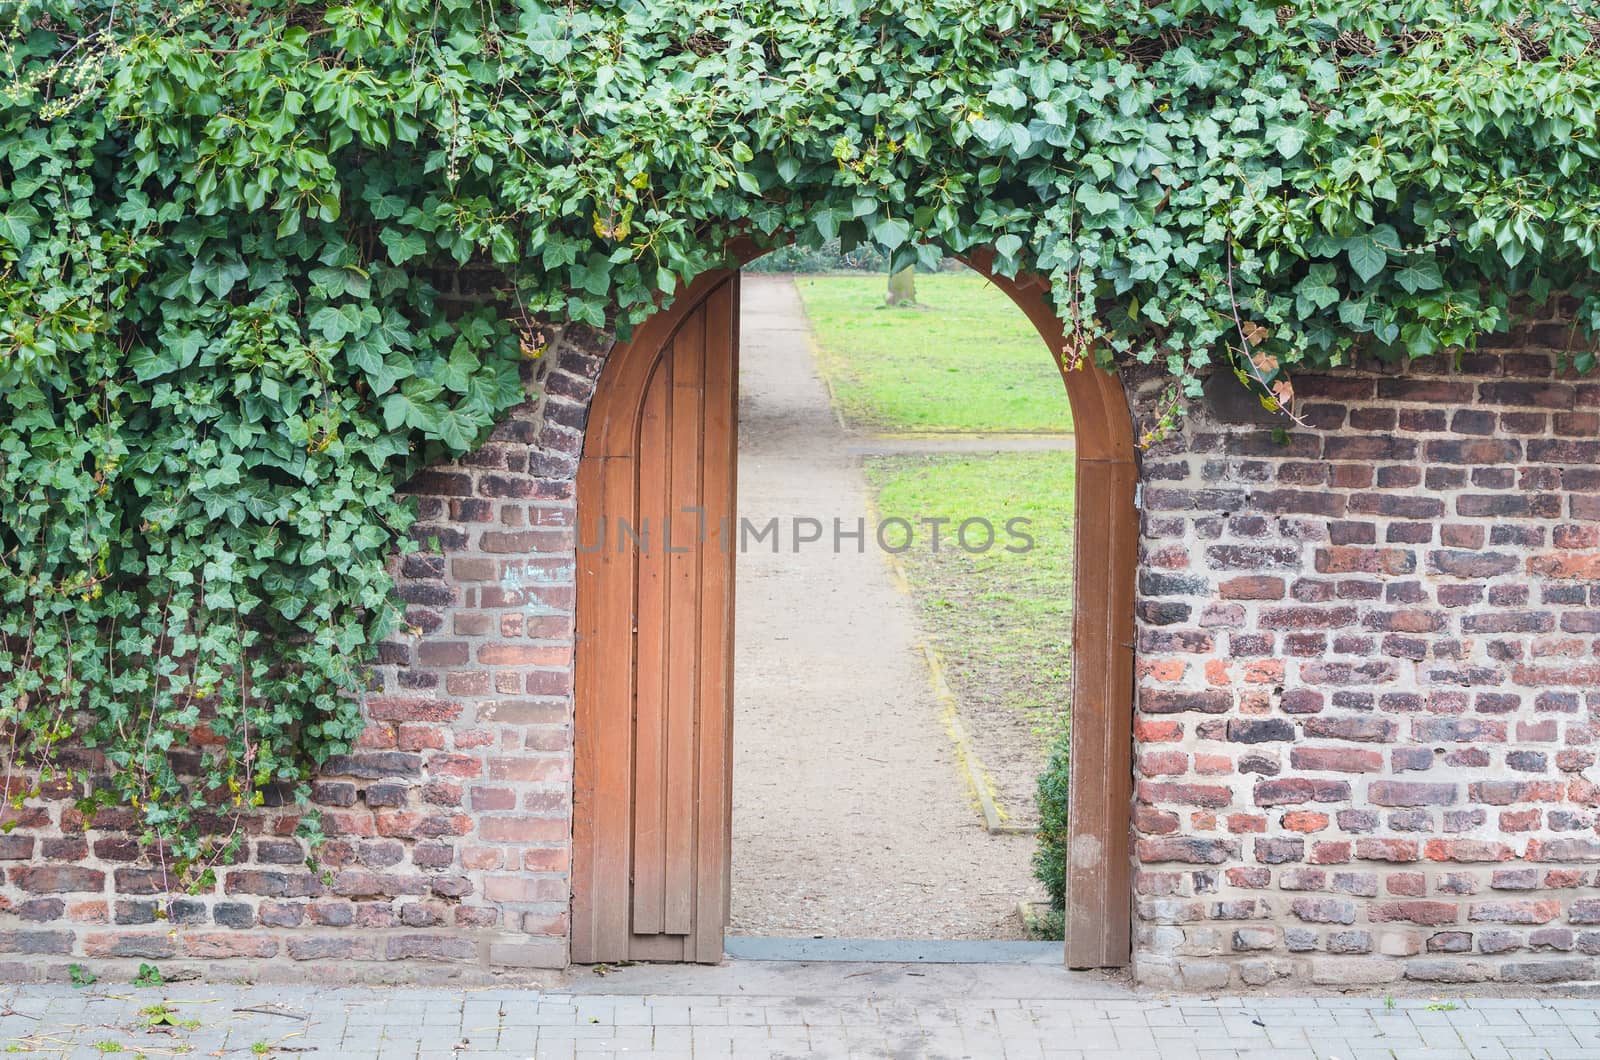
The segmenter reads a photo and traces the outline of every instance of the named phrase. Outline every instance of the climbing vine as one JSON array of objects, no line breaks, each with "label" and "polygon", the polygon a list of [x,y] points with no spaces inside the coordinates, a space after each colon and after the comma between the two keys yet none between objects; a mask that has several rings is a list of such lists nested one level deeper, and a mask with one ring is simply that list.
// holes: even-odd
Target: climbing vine
[{"label": "climbing vine", "polygon": [[[239,815],[271,785],[304,786],[310,763],[347,749],[358,734],[362,667],[398,620],[385,563],[412,518],[397,488],[419,466],[469,451],[524,394],[523,362],[539,350],[538,319],[627,328],[720,256],[731,239],[876,245],[898,265],[989,246],[1002,273],[1028,267],[1049,278],[1070,339],[1062,358],[1156,362],[1183,398],[1217,362],[1241,372],[1272,406],[1292,405],[1292,370],[1458,349],[1561,296],[1574,323],[1572,364],[1593,368],[1588,336],[1600,323],[1600,47],[1588,4],[1516,0],[1397,0],[1276,6],[1251,0],[591,0],[324,0],[9,0],[0,6],[0,719],[19,767],[7,771],[14,800],[60,784],[94,805],[128,803],[179,875],[225,852]],[[438,277],[469,263],[504,275],[501,303],[465,312],[440,296]],[[91,791],[74,750],[81,743],[105,757]]]}]

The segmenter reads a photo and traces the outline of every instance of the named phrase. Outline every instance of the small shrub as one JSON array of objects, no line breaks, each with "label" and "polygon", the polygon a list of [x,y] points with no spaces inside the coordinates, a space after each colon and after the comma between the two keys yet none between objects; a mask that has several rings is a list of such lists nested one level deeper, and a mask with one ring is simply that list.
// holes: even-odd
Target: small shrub
[{"label": "small shrub", "polygon": [[1064,728],[1054,740],[1047,766],[1037,781],[1037,801],[1040,813],[1040,821],[1037,845],[1033,860],[1035,876],[1044,884],[1049,897],[1051,911],[1058,913],[1064,911],[1068,846],[1069,758],[1069,729]]}]

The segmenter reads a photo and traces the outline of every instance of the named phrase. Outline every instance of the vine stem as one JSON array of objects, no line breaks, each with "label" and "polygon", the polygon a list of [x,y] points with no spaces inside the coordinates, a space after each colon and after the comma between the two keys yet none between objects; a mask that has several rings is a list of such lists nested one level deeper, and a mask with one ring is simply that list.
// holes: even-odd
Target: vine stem
[{"label": "vine stem", "polygon": [[1230,298],[1230,308],[1240,339],[1244,370],[1265,392],[1273,397],[1279,411],[1298,426],[1305,428],[1309,426],[1305,419],[1294,412],[1290,405],[1278,398],[1254,361],[1239,311],[1234,282],[1234,265],[1232,251],[1232,236],[1230,232],[1225,239],[1226,274],[1225,279]]}]

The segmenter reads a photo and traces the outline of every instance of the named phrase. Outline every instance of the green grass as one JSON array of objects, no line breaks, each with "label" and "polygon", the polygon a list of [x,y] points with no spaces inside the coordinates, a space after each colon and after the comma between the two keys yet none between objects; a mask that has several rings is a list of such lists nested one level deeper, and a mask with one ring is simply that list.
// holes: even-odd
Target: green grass
[{"label": "green grass", "polygon": [[1073,430],[1066,394],[1050,350],[1014,303],[975,272],[961,271],[916,276],[918,307],[884,308],[885,275],[803,276],[795,279],[820,348],[820,367],[847,423],[853,428],[887,432],[1067,432]]},{"label": "green grass", "polygon": [[994,524],[1005,544],[1004,523],[1015,516],[1031,519],[1032,550],[1015,554],[998,547],[978,556],[946,544],[937,554],[920,545],[900,555],[930,636],[948,664],[953,689],[964,703],[980,703],[1025,712],[1044,746],[1066,725],[1066,699],[1070,689],[1072,578],[1072,522],[1075,488],[1073,453],[1066,452],[988,454],[983,456],[879,457],[867,461],[867,474],[875,489],[881,518],[899,516],[918,524],[923,518],[944,517],[953,520],[942,536],[948,540],[952,527],[967,518],[985,518]]}]

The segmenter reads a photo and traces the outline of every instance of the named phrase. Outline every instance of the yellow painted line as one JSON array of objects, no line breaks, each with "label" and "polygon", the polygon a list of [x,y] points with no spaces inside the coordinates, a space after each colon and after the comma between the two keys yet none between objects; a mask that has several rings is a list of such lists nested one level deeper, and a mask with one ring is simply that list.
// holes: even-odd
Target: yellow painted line
[{"label": "yellow painted line", "polygon": [[[927,667],[931,689],[940,706],[940,717],[967,782],[970,795],[976,802],[987,831],[993,834],[1037,834],[1037,828],[1009,823],[1010,816],[1001,806],[992,780],[973,749],[959,715],[959,701],[945,678],[942,658],[926,637],[918,639]],[[883,554],[894,588],[909,598],[913,597],[911,586],[903,565],[896,554],[884,550]],[[867,499],[869,517],[876,526],[880,515],[869,491]]]},{"label": "yellow painted line", "polygon": [[968,779],[969,786],[976,797],[987,830],[993,833],[1001,833],[1008,830],[1006,823],[1009,816],[999,807],[992,781],[973,751],[958,712],[959,704],[943,675],[943,668],[937,652],[924,641],[922,648],[928,667],[930,681],[935,697],[941,703],[941,718]]}]

